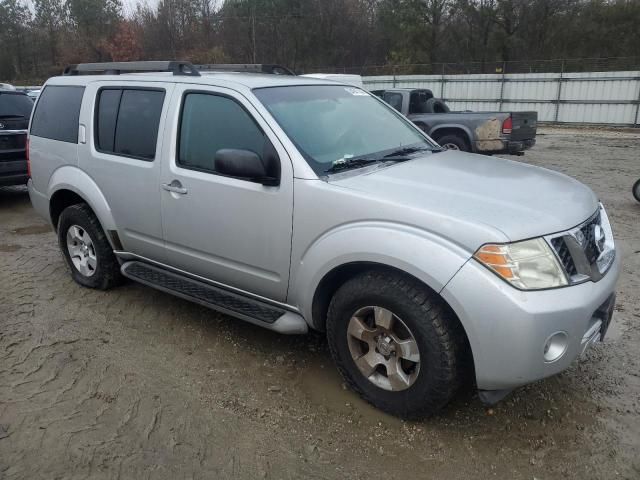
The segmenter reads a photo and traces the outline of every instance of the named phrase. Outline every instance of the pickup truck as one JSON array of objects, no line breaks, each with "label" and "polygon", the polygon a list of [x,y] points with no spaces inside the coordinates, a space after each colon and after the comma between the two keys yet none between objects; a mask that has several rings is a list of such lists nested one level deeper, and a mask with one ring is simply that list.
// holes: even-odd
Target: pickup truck
[{"label": "pickup truck", "polygon": [[484,154],[506,153],[523,156],[525,150],[531,148],[536,143],[537,111],[513,112],[451,112],[442,100],[435,98],[431,90],[424,89],[397,88],[385,90],[375,90],[370,92],[385,101],[408,118],[444,148]]}]

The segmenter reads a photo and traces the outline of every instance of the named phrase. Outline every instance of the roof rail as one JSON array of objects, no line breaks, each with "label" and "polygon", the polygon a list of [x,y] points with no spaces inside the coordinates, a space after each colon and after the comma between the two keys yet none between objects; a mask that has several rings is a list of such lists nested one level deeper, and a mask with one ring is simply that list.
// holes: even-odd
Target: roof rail
[{"label": "roof rail", "polygon": [[119,62],[89,63],[70,65],[65,68],[63,72],[64,76],[83,75],[94,75],[103,74],[118,75],[122,73],[149,72],[171,72],[175,75],[188,76],[200,76],[199,72],[190,62],[178,61],[140,61],[136,62]]},{"label": "roof rail", "polygon": [[254,73],[258,73],[282,75],[296,75],[291,69],[277,64],[204,64],[200,65],[194,65],[195,68],[200,71],[224,71],[231,72]]}]

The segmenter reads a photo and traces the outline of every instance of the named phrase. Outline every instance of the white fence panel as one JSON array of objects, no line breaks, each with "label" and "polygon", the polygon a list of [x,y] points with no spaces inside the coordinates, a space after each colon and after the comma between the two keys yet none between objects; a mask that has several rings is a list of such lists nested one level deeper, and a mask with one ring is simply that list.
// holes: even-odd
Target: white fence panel
[{"label": "white fence panel", "polygon": [[363,77],[364,84],[369,90],[395,88],[426,88],[432,90],[435,96],[444,99],[453,110],[496,111],[514,111],[537,110],[539,120],[545,122],[610,124],[640,126],[640,71],[620,71],[613,72],[557,73],[497,74],[431,75],[412,75]]}]

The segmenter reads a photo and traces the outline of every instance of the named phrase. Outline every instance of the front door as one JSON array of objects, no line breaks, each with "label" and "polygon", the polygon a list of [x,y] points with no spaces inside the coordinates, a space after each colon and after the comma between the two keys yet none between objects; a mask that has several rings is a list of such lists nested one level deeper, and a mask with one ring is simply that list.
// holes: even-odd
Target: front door
[{"label": "front door", "polygon": [[[291,162],[285,150],[254,107],[239,93],[227,89],[203,86],[177,85],[167,125],[167,144],[161,177],[163,231],[168,263],[175,267],[237,289],[278,301],[286,300],[289,273],[293,204],[293,174]],[[250,150],[260,155],[280,181],[279,186],[266,186],[252,181],[221,175],[215,171],[214,160],[216,152],[222,149],[237,149]]]}]

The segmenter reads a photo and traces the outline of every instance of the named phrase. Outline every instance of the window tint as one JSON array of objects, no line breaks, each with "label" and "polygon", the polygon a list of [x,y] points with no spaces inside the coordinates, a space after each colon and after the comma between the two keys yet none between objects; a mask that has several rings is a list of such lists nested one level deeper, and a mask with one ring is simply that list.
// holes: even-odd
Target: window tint
[{"label": "window tint", "polygon": [[116,120],[122,92],[119,88],[112,90],[102,90],[99,95],[98,110],[96,125],[97,134],[96,143],[99,150],[114,152],[114,147]]},{"label": "window tint", "polygon": [[137,89],[102,89],[99,95],[96,117],[95,142],[98,150],[105,152],[134,157],[147,160],[153,160],[155,156],[159,125],[164,98],[164,91]]},{"label": "window tint", "polygon": [[402,112],[402,95],[399,93],[385,93],[383,97],[384,101],[385,101],[395,109],[401,112]]},{"label": "window tint", "polygon": [[39,98],[34,116],[30,133],[35,136],[73,143],[77,143],[80,108],[85,87],[73,86],[55,86],[49,85],[44,89]]},{"label": "window tint", "polygon": [[18,118],[20,117],[29,119],[33,106],[33,102],[27,95],[19,93],[0,93],[0,117],[5,118]]},{"label": "window tint", "polygon": [[178,163],[187,167],[206,170],[214,171],[214,158],[217,151],[221,149],[240,149],[253,151],[264,158],[265,153],[265,147],[270,144],[249,114],[236,102],[226,97],[208,94],[190,93],[185,97],[181,119]]},{"label": "window tint", "polygon": [[412,92],[410,96],[409,111],[410,114],[427,113],[427,100],[434,97],[431,92],[425,91],[421,91],[417,92]]}]

